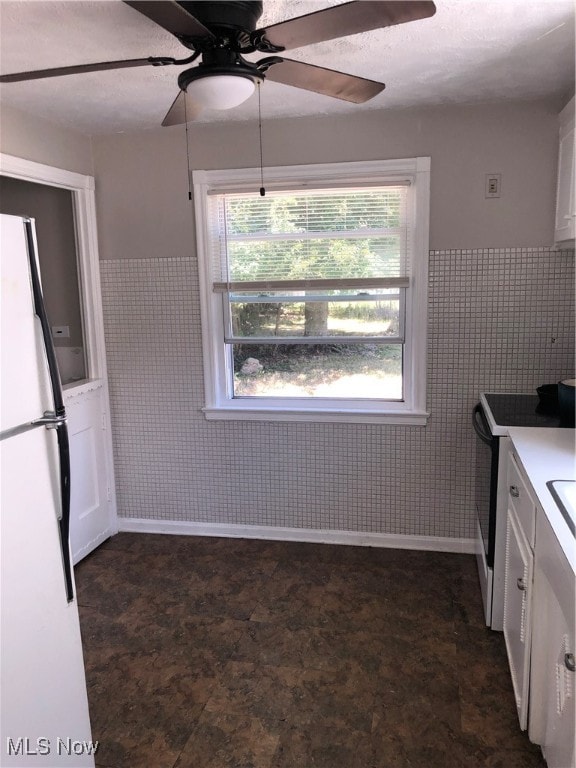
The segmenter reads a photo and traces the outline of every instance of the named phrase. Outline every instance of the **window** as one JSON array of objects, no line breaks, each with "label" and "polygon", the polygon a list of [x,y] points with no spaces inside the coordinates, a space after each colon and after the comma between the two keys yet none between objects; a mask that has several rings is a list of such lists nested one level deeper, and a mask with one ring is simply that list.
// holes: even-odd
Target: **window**
[{"label": "window", "polygon": [[425,424],[425,362],[429,186],[429,157],[406,160],[265,168],[266,195],[260,196],[260,170],[197,171],[193,174],[202,306],[207,418],[227,418],[379,422]]}]

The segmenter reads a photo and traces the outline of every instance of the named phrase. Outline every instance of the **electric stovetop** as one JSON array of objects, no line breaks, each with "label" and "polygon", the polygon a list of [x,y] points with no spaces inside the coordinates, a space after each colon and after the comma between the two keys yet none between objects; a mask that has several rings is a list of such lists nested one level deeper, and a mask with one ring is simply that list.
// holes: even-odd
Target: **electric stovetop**
[{"label": "electric stovetop", "polygon": [[559,414],[557,410],[543,407],[537,394],[487,393],[481,393],[481,401],[493,435],[506,435],[508,427],[564,427],[568,425],[561,423]]}]

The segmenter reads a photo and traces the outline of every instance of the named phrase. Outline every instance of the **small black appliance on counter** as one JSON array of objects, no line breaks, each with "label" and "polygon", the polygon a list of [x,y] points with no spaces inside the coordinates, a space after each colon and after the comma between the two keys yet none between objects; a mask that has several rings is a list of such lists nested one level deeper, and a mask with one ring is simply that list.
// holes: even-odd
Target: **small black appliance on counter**
[{"label": "small black appliance on counter", "polygon": [[558,382],[558,401],[560,418],[562,425],[574,427],[575,423],[575,391],[576,379],[571,379]]},{"label": "small black appliance on counter", "polygon": [[558,417],[560,427],[575,428],[575,389],[576,379],[568,379],[554,384],[549,384],[543,385],[537,388],[539,400],[538,410],[549,415]]}]

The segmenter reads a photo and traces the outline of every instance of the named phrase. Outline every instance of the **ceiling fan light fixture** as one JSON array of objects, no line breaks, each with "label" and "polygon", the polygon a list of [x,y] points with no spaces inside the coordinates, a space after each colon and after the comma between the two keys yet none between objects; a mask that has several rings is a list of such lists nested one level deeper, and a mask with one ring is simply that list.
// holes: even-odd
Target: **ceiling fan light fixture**
[{"label": "ceiling fan light fixture", "polygon": [[253,79],[247,76],[231,74],[213,74],[193,79],[186,85],[186,91],[192,100],[205,108],[223,110],[231,109],[245,102],[255,92],[255,83]]}]

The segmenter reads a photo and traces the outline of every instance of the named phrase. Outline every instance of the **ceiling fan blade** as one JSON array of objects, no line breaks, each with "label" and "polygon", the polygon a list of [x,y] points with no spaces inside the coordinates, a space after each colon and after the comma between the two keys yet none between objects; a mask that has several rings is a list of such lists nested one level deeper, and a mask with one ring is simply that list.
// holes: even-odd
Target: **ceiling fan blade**
[{"label": "ceiling fan blade", "polygon": [[179,37],[215,37],[208,29],[174,0],[124,0],[124,2],[147,17],[166,30]]},{"label": "ceiling fan blade", "polygon": [[[144,66],[149,66],[154,64],[154,59],[131,59],[133,60],[114,61],[47,69],[27,72],[9,74],[0,76],[0,83],[16,82],[62,76],[66,75],[125,68]],[[172,63],[171,60],[163,60],[165,64]]]},{"label": "ceiling fan blade", "polygon": [[384,89],[385,84],[333,70],[324,68],[298,61],[283,58],[281,62],[272,65],[266,72],[266,79],[355,103],[362,103],[374,97]]},{"label": "ceiling fan blade", "polygon": [[357,0],[321,10],[276,24],[256,32],[255,35],[262,35],[271,44],[287,50],[311,44],[430,17],[436,12],[435,4],[430,0]]},{"label": "ceiling fan blade", "polygon": [[182,124],[196,119],[202,111],[202,107],[198,104],[190,99],[184,91],[180,91],[163,120],[161,125],[165,127]]}]

